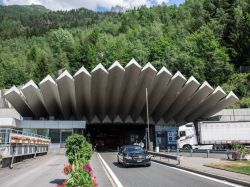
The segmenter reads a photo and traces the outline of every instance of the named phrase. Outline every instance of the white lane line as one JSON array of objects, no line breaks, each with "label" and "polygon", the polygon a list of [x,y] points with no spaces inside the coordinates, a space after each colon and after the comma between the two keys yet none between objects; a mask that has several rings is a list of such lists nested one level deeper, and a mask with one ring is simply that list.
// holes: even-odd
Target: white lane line
[{"label": "white lane line", "polygon": [[184,172],[192,175],[198,176],[202,178],[203,178],[217,182],[228,185],[235,187],[244,187],[240,185],[239,185],[229,182],[218,179],[217,179],[203,175],[188,171],[182,169],[169,166],[165,165],[166,164],[162,164],[155,162],[153,163],[163,166],[169,167],[169,168]]},{"label": "white lane line", "polygon": [[105,161],[104,160],[98,152],[98,155],[103,164],[109,173],[115,183],[117,187],[123,187],[123,186],[116,176]]}]

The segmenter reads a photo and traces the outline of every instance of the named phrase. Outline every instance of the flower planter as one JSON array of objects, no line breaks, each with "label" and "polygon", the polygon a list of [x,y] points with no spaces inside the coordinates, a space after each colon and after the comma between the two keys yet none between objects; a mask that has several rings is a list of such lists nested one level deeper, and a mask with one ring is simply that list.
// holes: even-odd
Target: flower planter
[{"label": "flower planter", "polygon": [[246,154],[248,155],[245,155],[245,159],[250,160],[250,154]]}]

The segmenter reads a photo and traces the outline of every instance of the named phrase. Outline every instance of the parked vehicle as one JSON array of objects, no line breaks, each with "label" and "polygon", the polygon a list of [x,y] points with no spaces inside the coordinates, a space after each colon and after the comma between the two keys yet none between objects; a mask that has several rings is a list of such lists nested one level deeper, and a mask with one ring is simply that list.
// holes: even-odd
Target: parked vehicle
[{"label": "parked vehicle", "polygon": [[238,143],[241,144],[250,145],[250,134],[249,136],[250,128],[250,122],[237,121],[223,122],[201,121],[203,122],[198,122],[198,130],[197,134],[193,123],[188,123],[179,127],[178,132],[178,137],[177,144],[178,148],[183,149],[223,149],[230,148],[232,144]]},{"label": "parked vehicle", "polygon": [[132,165],[139,165],[150,166],[151,164],[151,157],[141,146],[137,145],[125,145],[120,148],[118,153],[117,156],[117,163],[121,163],[124,167]]}]

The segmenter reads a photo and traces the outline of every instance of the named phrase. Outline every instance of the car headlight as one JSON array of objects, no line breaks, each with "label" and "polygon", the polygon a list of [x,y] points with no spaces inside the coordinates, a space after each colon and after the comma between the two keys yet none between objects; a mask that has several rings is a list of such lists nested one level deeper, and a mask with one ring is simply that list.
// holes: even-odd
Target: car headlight
[{"label": "car headlight", "polygon": [[147,154],[146,159],[150,159],[151,157],[152,156],[148,155]]},{"label": "car headlight", "polygon": [[132,157],[127,155],[123,157],[126,159],[132,159]]}]

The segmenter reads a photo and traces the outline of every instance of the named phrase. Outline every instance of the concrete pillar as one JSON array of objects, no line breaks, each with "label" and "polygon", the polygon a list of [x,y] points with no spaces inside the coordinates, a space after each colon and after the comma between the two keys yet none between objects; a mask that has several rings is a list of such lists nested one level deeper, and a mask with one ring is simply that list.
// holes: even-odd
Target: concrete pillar
[{"label": "concrete pillar", "polygon": [[146,104],[146,87],[148,91],[148,96],[151,93],[153,84],[152,84],[154,80],[157,73],[157,70],[153,67],[151,63],[147,63],[143,68],[141,71],[138,83],[137,84],[137,92],[133,102],[132,107],[130,113],[133,119],[135,120],[138,118]]},{"label": "concrete pillar", "polygon": [[208,95],[214,91],[214,89],[205,81],[199,88],[191,97],[191,98],[179,112],[175,115],[174,116],[174,120],[178,122],[179,122],[183,121],[185,117],[192,113],[199,105]]},{"label": "concrete pillar", "polygon": [[192,75],[185,84],[183,90],[179,95],[171,106],[167,111],[164,116],[164,118],[166,121],[170,121],[173,117],[175,115],[183,108],[190,99],[191,97],[196,91],[200,85],[200,84]]},{"label": "concrete pillar", "polygon": [[25,100],[25,98],[18,88],[15,87],[17,86],[13,86],[12,88],[7,91],[4,95],[4,96],[17,111],[21,116],[26,117],[33,117],[34,115],[30,108],[29,107]]},{"label": "concrete pillar", "polygon": [[87,119],[90,119],[91,109],[91,76],[89,72],[83,67],[82,67],[75,73],[74,77],[75,81],[74,80],[75,86],[76,101],[76,105],[78,116],[82,119],[84,115],[85,117],[86,115]]},{"label": "concrete pillar", "polygon": [[50,116],[55,116],[55,117],[59,116],[63,116],[61,103],[59,94],[57,85],[56,83],[50,75],[47,75],[39,84],[40,90],[42,94],[47,111]]},{"label": "concrete pillar", "polygon": [[107,112],[109,116],[113,121],[114,119],[118,113],[120,102],[121,102],[122,92],[124,89],[125,84],[122,84],[124,79],[125,71],[125,70],[120,64],[118,61],[115,61],[110,67],[108,70],[109,74],[108,78],[107,93],[107,98],[106,100],[108,104],[107,105]]},{"label": "concrete pillar", "polygon": [[65,119],[69,119],[73,116],[76,118],[78,118],[76,111],[77,111],[76,106],[75,89],[74,80],[73,78],[67,70],[66,70],[56,79],[58,87],[60,98],[60,99],[62,106],[62,110],[65,117]]},{"label": "concrete pillar", "polygon": [[175,100],[178,95],[182,90],[185,83],[187,81],[185,77],[178,71],[171,79],[168,90],[156,108],[153,113],[153,119],[156,121],[158,121],[165,113],[171,105]]},{"label": "concrete pillar", "polygon": [[135,95],[137,86],[137,82],[139,78],[141,70],[141,66],[133,59],[126,65],[125,70],[124,80],[122,84],[126,85],[125,86],[122,92],[122,99],[120,111],[121,116],[124,121],[126,118],[129,114],[132,103],[134,100]]},{"label": "concrete pillar", "polygon": [[226,96],[226,94],[222,89],[222,88],[218,86],[214,91],[212,94],[211,94],[201,103],[199,105],[195,111],[185,118],[185,122],[186,121],[188,122],[193,121],[201,116],[205,112],[210,108],[212,107],[220,100],[224,97]]},{"label": "concrete pillar", "polygon": [[26,99],[26,101],[29,106],[29,107],[37,118],[44,117],[46,117],[48,114],[46,109],[45,106],[44,100],[38,87],[34,82],[35,81],[31,80],[23,86],[21,90],[24,95]]},{"label": "concrete pillar", "polygon": [[100,120],[103,120],[106,114],[106,96],[107,90],[108,74],[109,74],[107,70],[104,68],[102,64],[98,64],[91,72],[92,78],[91,86],[92,100],[92,115],[96,114]]}]

